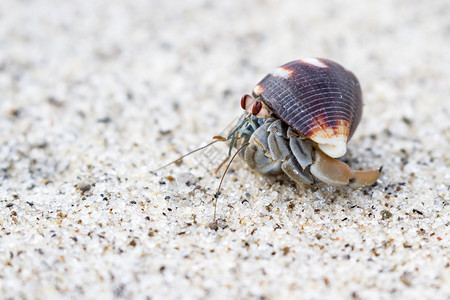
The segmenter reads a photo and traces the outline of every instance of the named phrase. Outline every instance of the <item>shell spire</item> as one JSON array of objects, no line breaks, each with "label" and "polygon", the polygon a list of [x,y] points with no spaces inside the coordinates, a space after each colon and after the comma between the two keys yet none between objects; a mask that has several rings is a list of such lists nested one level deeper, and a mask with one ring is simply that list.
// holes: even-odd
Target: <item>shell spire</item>
[{"label": "shell spire", "polygon": [[277,117],[281,119],[297,132],[317,143],[319,148],[328,155],[334,158],[343,156],[346,152],[346,145],[352,136],[361,118],[362,112],[362,95],[359,83],[355,76],[340,65],[327,59],[307,58],[288,63],[274,70],[259,82],[253,90],[254,97],[261,100]]}]

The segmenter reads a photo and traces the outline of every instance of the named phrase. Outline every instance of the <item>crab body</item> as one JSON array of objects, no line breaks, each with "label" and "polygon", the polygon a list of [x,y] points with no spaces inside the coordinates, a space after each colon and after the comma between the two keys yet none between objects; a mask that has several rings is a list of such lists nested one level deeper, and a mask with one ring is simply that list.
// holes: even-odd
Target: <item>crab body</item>
[{"label": "crab body", "polygon": [[270,175],[285,173],[297,183],[312,184],[318,179],[330,185],[339,186],[345,185],[360,186],[373,184],[378,178],[381,170],[375,169],[360,171],[352,171],[347,164],[336,159],[346,153],[347,143],[355,131],[362,114],[361,88],[356,77],[337,63],[326,59],[308,58],[288,63],[274,70],[258,83],[253,90],[253,96],[244,95],[241,100],[241,105],[248,113],[243,124],[233,130],[238,136],[236,146],[243,145],[241,155],[250,168],[259,173]]}]

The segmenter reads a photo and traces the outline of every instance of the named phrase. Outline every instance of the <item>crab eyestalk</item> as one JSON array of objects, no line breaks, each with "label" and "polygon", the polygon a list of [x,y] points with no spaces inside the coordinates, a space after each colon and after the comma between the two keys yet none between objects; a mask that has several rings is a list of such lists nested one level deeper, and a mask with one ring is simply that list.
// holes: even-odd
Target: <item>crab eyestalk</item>
[{"label": "crab eyestalk", "polygon": [[263,103],[258,99],[256,99],[251,96],[247,94],[247,95],[242,96],[241,101],[241,107],[247,112],[252,114],[258,118],[264,119],[268,118],[271,114],[271,113]]}]

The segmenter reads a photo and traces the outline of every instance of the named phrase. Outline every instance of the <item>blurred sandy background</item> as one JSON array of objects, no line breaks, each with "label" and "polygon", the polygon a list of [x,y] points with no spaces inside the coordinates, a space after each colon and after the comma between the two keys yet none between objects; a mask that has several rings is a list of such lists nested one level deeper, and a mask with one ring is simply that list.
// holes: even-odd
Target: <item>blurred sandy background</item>
[{"label": "blurred sandy background", "polygon": [[[449,229],[450,173],[450,5],[447,0],[423,1],[118,1],[23,1],[1,0],[0,11],[0,299],[115,299],[390,299],[450,299]],[[362,84],[365,104],[362,121],[351,142],[346,159],[354,169],[384,165],[384,172],[375,187],[358,190],[317,185],[311,188],[298,188],[287,180],[275,180],[254,174],[240,161],[235,162],[225,180],[218,208],[219,229],[212,228],[213,198],[220,177],[213,172],[226,148],[219,146],[184,160],[183,164],[158,171],[156,175],[151,170],[207,142],[241,114],[239,100],[270,70],[288,61],[309,56],[333,59],[355,73]]]}]

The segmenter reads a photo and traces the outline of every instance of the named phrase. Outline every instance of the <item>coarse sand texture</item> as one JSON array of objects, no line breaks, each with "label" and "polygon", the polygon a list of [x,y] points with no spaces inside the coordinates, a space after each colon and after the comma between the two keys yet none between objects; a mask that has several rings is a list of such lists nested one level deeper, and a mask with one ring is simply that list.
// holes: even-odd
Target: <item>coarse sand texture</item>
[{"label": "coarse sand texture", "polygon": [[[225,1],[190,0],[178,1],[136,0],[57,1],[53,0],[1,0],[0,5],[0,299],[254,299],[450,299],[450,6],[448,0],[420,1],[392,0],[366,1],[277,1],[273,0]],[[238,155],[223,181],[214,224],[214,197],[225,167],[215,172],[228,154],[228,145],[219,142],[159,171],[159,167],[227,132],[243,113],[240,102],[266,74],[285,63],[305,57],[322,57],[338,62],[357,76],[363,93],[363,116],[342,160],[355,170],[384,166],[376,185],[357,189],[316,183],[312,186],[297,185],[285,177],[270,178],[251,171]]]}]

